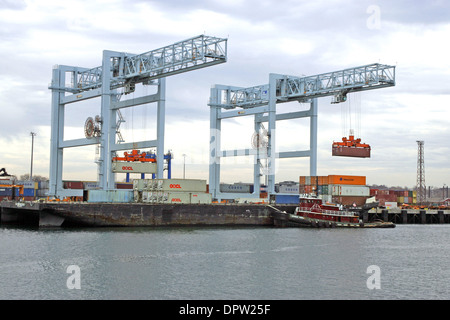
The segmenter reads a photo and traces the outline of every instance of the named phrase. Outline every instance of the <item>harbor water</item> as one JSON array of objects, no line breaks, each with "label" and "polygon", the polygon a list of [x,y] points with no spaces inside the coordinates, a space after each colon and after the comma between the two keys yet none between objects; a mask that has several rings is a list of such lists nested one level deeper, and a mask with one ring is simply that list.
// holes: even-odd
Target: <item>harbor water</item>
[{"label": "harbor water", "polygon": [[274,300],[333,299],[450,299],[450,225],[399,225],[394,229],[314,229],[262,227],[252,228],[215,228],[211,227],[185,228],[38,229],[7,226],[0,226],[0,299],[59,299],[107,300],[111,299],[186,300],[214,300],[219,299],[242,300],[265,299]]}]

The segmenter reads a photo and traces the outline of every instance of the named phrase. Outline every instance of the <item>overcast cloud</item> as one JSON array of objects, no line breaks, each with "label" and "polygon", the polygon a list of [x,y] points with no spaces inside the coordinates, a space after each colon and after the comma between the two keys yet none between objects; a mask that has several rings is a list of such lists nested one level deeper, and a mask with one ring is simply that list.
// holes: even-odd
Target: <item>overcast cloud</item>
[{"label": "overcast cloud", "polygon": [[[252,1],[237,0],[221,1],[117,1],[34,1],[0,0],[0,107],[2,111],[0,167],[17,176],[30,172],[31,131],[36,132],[33,174],[49,176],[51,92],[48,88],[53,66],[59,64],[91,68],[101,65],[102,50],[142,53],[201,34],[228,38],[228,62],[167,78],[165,147],[174,152],[173,177],[182,177],[182,154],[186,154],[187,177],[208,179],[209,121],[208,99],[211,85],[224,84],[244,87],[268,83],[270,73],[297,75],[310,75],[378,62],[396,66],[397,86],[361,93],[361,139],[372,146],[372,157],[368,159],[331,157],[331,144],[345,134],[342,119],[343,106],[331,104],[329,97],[319,99],[318,175],[336,174],[365,175],[368,183],[413,187],[416,182],[417,160],[417,140],[425,140],[425,166],[426,184],[439,187],[450,182],[450,135],[448,109],[450,71],[448,41],[450,33],[450,6],[448,1]],[[126,122],[122,126],[122,135],[128,141],[156,138],[155,105],[123,111]],[[84,147],[65,150],[64,179],[96,180],[95,147]],[[278,150],[308,149],[308,126],[306,121],[277,122]],[[85,118],[99,113],[99,100],[67,107],[65,138],[82,138]],[[224,121],[223,145],[232,148],[249,148],[252,131],[251,119]],[[251,181],[252,159],[226,159],[222,172],[223,182]],[[298,180],[298,175],[309,175],[309,159],[303,158],[278,161],[277,181]],[[278,104],[279,113],[299,104]]]}]

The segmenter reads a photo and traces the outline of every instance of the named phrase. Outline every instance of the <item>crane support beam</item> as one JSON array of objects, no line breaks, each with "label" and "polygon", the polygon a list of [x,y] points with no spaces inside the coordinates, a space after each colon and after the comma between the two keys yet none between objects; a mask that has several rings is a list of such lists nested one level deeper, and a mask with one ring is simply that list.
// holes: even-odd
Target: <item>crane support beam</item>
[{"label": "crane support beam", "polygon": [[[227,39],[201,35],[141,54],[122,53],[118,56],[112,57],[112,67],[111,74],[110,89],[115,89],[129,85],[133,86],[137,83],[149,83],[154,80],[172,75],[190,71],[226,62],[227,58]],[[60,88],[62,90],[74,93],[78,93],[102,87],[103,65],[92,69],[78,68],[73,72],[71,86]]]},{"label": "crane support beam", "polygon": [[[335,103],[344,102],[346,93],[376,89],[386,87],[395,86],[395,66],[385,65],[376,63],[368,65],[305,77],[300,77],[285,75],[277,75],[276,92],[276,99],[278,103],[293,101],[305,102],[310,99],[328,96],[336,96]],[[252,108],[269,104],[269,85],[259,85],[246,88],[228,87],[222,86],[222,102],[215,105],[225,109],[244,108]]]}]

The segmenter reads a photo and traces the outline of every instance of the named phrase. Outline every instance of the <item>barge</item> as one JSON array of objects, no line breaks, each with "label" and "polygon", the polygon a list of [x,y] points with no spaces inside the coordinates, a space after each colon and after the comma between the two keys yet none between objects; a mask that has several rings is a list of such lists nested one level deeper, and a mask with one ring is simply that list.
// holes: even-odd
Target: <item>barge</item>
[{"label": "barge", "polygon": [[170,204],[146,203],[122,203],[54,202],[25,202],[1,201],[1,223],[10,223],[36,225],[40,227],[140,227],[163,226],[274,226],[274,214],[277,210],[285,212],[294,212],[296,205],[283,205],[271,206],[260,204]]}]

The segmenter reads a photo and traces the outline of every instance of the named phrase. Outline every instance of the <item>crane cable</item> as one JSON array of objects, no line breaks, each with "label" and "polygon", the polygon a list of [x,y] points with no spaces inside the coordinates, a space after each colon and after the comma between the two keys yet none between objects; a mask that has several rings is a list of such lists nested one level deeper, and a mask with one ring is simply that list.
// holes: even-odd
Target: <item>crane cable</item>
[{"label": "crane cable", "polygon": [[361,94],[357,92],[347,95],[347,101],[341,104],[341,112],[342,132],[342,136],[346,137],[352,130],[356,138],[357,136],[361,137]]}]

